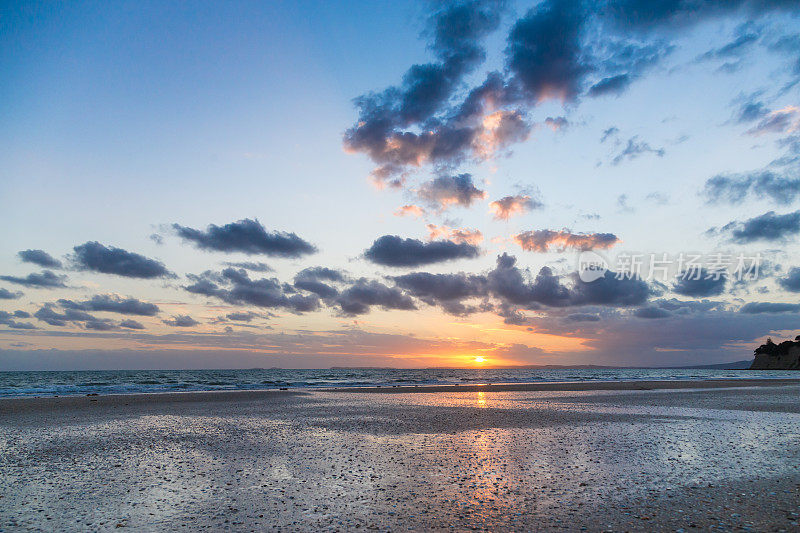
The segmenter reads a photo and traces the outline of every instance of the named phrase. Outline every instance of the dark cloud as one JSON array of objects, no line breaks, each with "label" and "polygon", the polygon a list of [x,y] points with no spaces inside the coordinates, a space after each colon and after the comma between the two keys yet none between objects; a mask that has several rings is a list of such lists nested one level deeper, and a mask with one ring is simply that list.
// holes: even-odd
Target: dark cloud
[{"label": "dark cloud", "polygon": [[592,97],[604,96],[609,94],[618,95],[625,91],[632,82],[633,80],[629,74],[619,74],[614,76],[608,77],[601,80],[592,86],[588,91],[588,95]]},{"label": "dark cloud", "polygon": [[614,165],[619,165],[622,161],[635,159],[645,154],[651,153],[659,157],[663,157],[666,151],[662,148],[653,148],[649,143],[639,140],[639,136],[634,136],[628,140],[625,148],[612,159],[611,163]]},{"label": "dark cloud", "polygon": [[611,126],[603,131],[600,139],[600,143],[603,143],[610,138],[618,135],[620,130],[616,126]]},{"label": "dark cloud", "polygon": [[788,106],[784,108],[771,112],[766,115],[754,126],[747,131],[748,134],[756,136],[772,133],[780,134],[790,132],[795,129],[800,125],[800,108],[792,106]]},{"label": "dark cloud", "polygon": [[759,216],[741,222],[735,221],[725,225],[720,231],[712,228],[711,233],[717,233],[728,234],[732,242],[740,244],[746,244],[759,241],[783,242],[800,233],[800,211],[779,215],[772,210]]},{"label": "dark cloud", "polygon": [[201,324],[189,315],[175,315],[170,319],[164,319],[162,322],[167,325],[175,327],[191,327]]},{"label": "dark cloud", "polygon": [[712,273],[702,268],[695,268],[683,272],[678,275],[672,287],[672,291],[683,296],[696,297],[703,297],[720,295],[724,292],[727,282],[727,276],[721,273]]},{"label": "dark cloud", "polygon": [[697,57],[697,61],[705,61],[713,59],[723,59],[733,57],[738,57],[748,50],[751,46],[757,42],[760,37],[760,33],[750,24],[745,24],[736,29],[736,37],[731,41],[720,47],[712,49]]},{"label": "dark cloud", "polygon": [[345,315],[357,315],[369,312],[372,306],[377,306],[383,309],[412,310],[417,309],[412,298],[405,294],[399,289],[395,287],[389,287],[377,281],[362,278],[357,280],[339,295],[336,301]]},{"label": "dark cloud", "polygon": [[592,282],[582,282],[575,273],[567,276],[558,276],[549,267],[543,267],[531,282],[529,274],[520,270],[516,265],[516,258],[505,254],[498,257],[496,268],[488,273],[487,279],[490,293],[509,304],[521,306],[527,309],[536,309],[541,305],[552,307],[599,305],[619,307],[640,305],[647,301],[651,291],[647,283],[637,278],[617,278],[614,272],[607,271],[604,276]]},{"label": "dark cloud", "polygon": [[[488,72],[483,82],[462,94],[466,76],[485,59],[480,40],[498,25],[501,3],[472,1],[438,4],[431,20],[430,47],[437,61],[410,67],[398,86],[360,96],[355,101],[359,116],[355,125],[343,134],[346,151],[365,153],[378,166],[371,174],[377,182],[402,187],[410,171],[425,165],[451,169],[466,161],[485,159],[515,143],[525,140],[531,130],[527,112],[548,99],[575,102],[583,96],[617,95],[657,65],[676,48],[668,41],[678,30],[713,18],[735,14],[755,19],[774,10],[797,10],[790,1],[737,0],[725,2],[671,0],[661,1],[639,0],[593,3],[564,0],[543,0],[513,23],[507,36],[503,72]],[[734,58],[759,38],[753,25],[741,25],[733,41],[709,53],[709,57]],[[620,160],[645,153],[663,154],[663,149],[632,140]],[[791,50],[793,42],[788,41],[779,48]],[[470,22],[452,24],[454,20]],[[724,66],[730,70],[735,64]]]},{"label": "dark cloud", "polygon": [[658,29],[671,30],[698,24],[711,18],[726,16],[739,12],[753,18],[775,11],[797,11],[797,3],[791,0],[730,0],[723,2],[712,0],[665,0],[661,1],[643,0],[622,0],[604,4],[603,10],[606,15],[623,29],[643,31],[650,31]]},{"label": "dark cloud", "polygon": [[22,261],[35,264],[45,268],[55,268],[57,269],[63,267],[60,261],[54,258],[45,251],[37,249],[30,249],[18,252],[18,255]]},{"label": "dark cloud", "polygon": [[488,283],[485,276],[461,273],[449,274],[435,274],[424,272],[417,272],[391,278],[398,286],[430,306],[439,305],[448,313],[456,315],[463,315],[475,311],[475,307],[468,307],[463,304],[463,300],[486,296]]},{"label": "dark cloud", "polygon": [[0,288],[0,299],[5,299],[7,300],[20,298],[23,294],[24,293],[18,292],[12,292],[4,288]]},{"label": "dark cloud", "polygon": [[668,310],[658,307],[652,306],[649,306],[636,309],[633,314],[638,318],[653,319],[660,319],[669,317],[671,314]]},{"label": "dark cloud", "polygon": [[326,282],[341,282],[345,281],[345,275],[339,271],[324,267],[310,267],[299,272],[295,275],[293,287],[313,293],[324,299],[329,299],[338,295],[339,291],[337,288]]},{"label": "dark cloud", "polygon": [[292,286],[280,282],[275,278],[250,279],[247,270],[228,268],[218,273],[209,271],[199,275],[190,275],[186,276],[194,283],[183,288],[191,293],[217,298],[228,303],[240,305],[252,305],[264,308],[283,308],[295,313],[299,313],[316,310],[319,306],[319,299],[316,295],[312,296],[307,296],[296,293]]},{"label": "dark cloud", "polygon": [[514,236],[513,239],[524,251],[543,252],[554,250],[560,251],[571,250],[609,249],[621,240],[616,235],[609,233],[573,233],[568,230],[536,230],[534,231],[526,231]]},{"label": "dark cloud", "polygon": [[581,10],[581,4],[577,2],[559,1],[544,1],[527,12],[525,16],[517,21],[511,29],[508,39],[508,47],[506,51],[508,66],[513,76],[512,84],[518,83],[532,101],[536,102],[552,98],[568,101],[574,100],[582,90],[582,78],[591,68],[582,61],[580,35],[586,16]]},{"label": "dark cloud", "polygon": [[570,126],[570,123],[566,117],[562,116],[556,117],[547,117],[544,122],[545,125],[554,131],[560,131],[564,130]]},{"label": "dark cloud", "polygon": [[73,248],[74,252],[73,260],[77,268],[81,269],[133,278],[151,279],[172,276],[163,263],[136,253],[130,252],[120,248],[105,246],[95,241],[85,243]]},{"label": "dark cloud", "polygon": [[747,314],[776,313],[795,313],[800,311],[800,304],[792,303],[781,303],[759,302],[750,302],[740,308],[740,312]]},{"label": "dark cloud", "polygon": [[485,198],[486,192],[475,187],[471,175],[466,173],[454,176],[442,176],[438,177],[433,180],[422,185],[417,192],[418,196],[429,205],[444,209],[452,205],[467,207],[471,206],[473,202]]},{"label": "dark cloud", "polygon": [[147,316],[156,316],[160,311],[157,305],[150,303],[141,301],[132,297],[124,298],[114,295],[95,295],[90,300],[79,302],[63,299],[57,301],[62,308],[86,311],[100,311],[111,312],[128,315]]},{"label": "dark cloud", "polygon": [[126,319],[121,321],[119,325],[121,328],[130,329],[141,330],[145,329],[144,325],[137,321],[130,319]]},{"label": "dark cloud", "polygon": [[61,288],[66,287],[67,276],[62,275],[58,275],[49,270],[45,270],[40,273],[31,273],[24,277],[8,276],[0,276],[0,280],[33,288]]},{"label": "dark cloud", "polygon": [[82,310],[66,308],[60,313],[54,304],[50,303],[46,303],[35,312],[33,316],[42,321],[52,326],[64,327],[71,323],[86,329],[98,331],[106,331],[114,329],[117,327],[113,321],[106,319],[98,318]]},{"label": "dark cloud", "polygon": [[265,273],[274,271],[270,266],[265,263],[261,262],[225,262],[224,264],[229,267],[238,268],[247,270],[255,272],[260,272]]},{"label": "dark cloud", "polygon": [[564,320],[571,322],[597,322],[601,320],[601,317],[597,315],[589,313],[574,313],[568,315],[564,317]]},{"label": "dark cloud", "polygon": [[194,243],[199,249],[226,252],[239,252],[251,255],[260,254],[271,256],[294,258],[317,252],[317,248],[295,234],[275,231],[267,232],[262,224],[258,220],[244,219],[223,226],[209,225],[205,231],[174,224],[173,228],[182,239]]},{"label": "dark cloud", "polygon": [[25,312],[19,311],[12,313],[0,310],[0,325],[4,325],[12,329],[25,330],[39,329],[34,325],[27,322],[21,322],[16,319],[21,318],[30,318],[29,314]]},{"label": "dark cloud", "polygon": [[755,121],[760,119],[769,113],[769,110],[762,101],[751,99],[742,103],[734,116],[734,120],[738,123],[746,123]]},{"label": "dark cloud", "polygon": [[[476,124],[469,124],[462,120],[448,119],[445,115],[448,102],[458,88],[464,76],[484,60],[485,53],[480,44],[482,38],[497,27],[503,7],[503,1],[475,1],[441,4],[431,17],[429,25],[432,36],[431,48],[437,58],[436,62],[414,65],[403,75],[402,84],[377,93],[369,93],[354,99],[359,112],[358,123],[344,133],[344,144],[347,151],[366,153],[379,167],[372,173],[375,180],[395,186],[402,184],[405,167],[431,163],[451,162],[461,159],[470,148],[480,129]],[[423,131],[419,133],[412,131],[415,127]]]},{"label": "dark cloud", "polygon": [[769,170],[759,170],[747,173],[717,175],[707,180],[702,192],[708,203],[720,203],[739,204],[749,196],[761,199],[767,198],[781,205],[787,205],[795,201],[800,195],[800,178],[791,177]]},{"label": "dark cloud", "polygon": [[371,262],[382,265],[396,267],[412,267],[459,259],[471,259],[479,256],[480,251],[477,246],[463,242],[457,243],[447,240],[434,241],[426,243],[416,239],[408,238],[404,239],[398,236],[386,235],[377,239],[370,248],[365,251],[364,256]]},{"label": "dark cloud", "polygon": [[800,268],[796,267],[792,267],[787,273],[786,277],[778,279],[779,285],[784,289],[791,292],[800,292]]},{"label": "dark cloud", "polygon": [[227,319],[232,321],[247,322],[251,322],[253,319],[262,317],[258,313],[248,312],[234,312],[226,315]]}]

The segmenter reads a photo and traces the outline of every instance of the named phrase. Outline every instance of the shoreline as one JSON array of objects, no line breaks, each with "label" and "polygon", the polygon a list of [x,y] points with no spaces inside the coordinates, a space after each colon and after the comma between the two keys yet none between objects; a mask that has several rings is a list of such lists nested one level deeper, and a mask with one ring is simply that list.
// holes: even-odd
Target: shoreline
[{"label": "shoreline", "polygon": [[659,380],[575,381],[519,383],[494,383],[461,385],[449,384],[346,387],[299,387],[280,389],[246,389],[142,392],[101,394],[97,393],[50,396],[18,396],[0,397],[0,414],[13,411],[15,407],[55,405],[83,405],[89,403],[160,403],[239,400],[252,401],[282,395],[310,395],[316,393],[399,394],[419,394],[473,392],[574,392],[611,391],[691,390],[733,388],[776,387],[800,385],[800,376],[796,378],[728,378],[687,380]]}]

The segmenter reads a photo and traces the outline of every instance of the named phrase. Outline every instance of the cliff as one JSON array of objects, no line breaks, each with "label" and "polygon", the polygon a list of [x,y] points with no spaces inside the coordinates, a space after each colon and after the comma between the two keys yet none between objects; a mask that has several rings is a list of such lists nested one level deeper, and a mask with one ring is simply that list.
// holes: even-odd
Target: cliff
[{"label": "cliff", "polygon": [[800,335],[793,341],[786,341],[776,344],[770,339],[764,344],[758,347],[754,352],[755,358],[750,368],[753,370],[800,370]]}]

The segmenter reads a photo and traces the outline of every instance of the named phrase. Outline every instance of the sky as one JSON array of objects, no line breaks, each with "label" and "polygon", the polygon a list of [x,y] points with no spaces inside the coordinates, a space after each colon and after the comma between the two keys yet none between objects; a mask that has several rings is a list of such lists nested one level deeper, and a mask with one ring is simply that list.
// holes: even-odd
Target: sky
[{"label": "sky", "polygon": [[0,7],[0,248],[0,370],[185,368],[478,367],[529,365],[671,366],[712,364],[747,359],[765,338],[795,338],[800,324],[800,5],[784,0],[685,1],[419,1],[401,2],[143,2],[3,3]]}]

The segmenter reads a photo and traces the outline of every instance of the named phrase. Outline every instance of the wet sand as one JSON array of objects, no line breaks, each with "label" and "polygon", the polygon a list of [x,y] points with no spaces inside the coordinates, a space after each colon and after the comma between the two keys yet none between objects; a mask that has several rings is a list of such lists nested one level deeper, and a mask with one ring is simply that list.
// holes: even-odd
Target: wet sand
[{"label": "wet sand", "polygon": [[708,529],[766,531],[797,530],[800,499],[800,385],[796,380],[754,380],[726,382],[643,382],[391,388],[372,390],[214,392],[0,400],[0,530],[105,530],[125,527],[148,530],[408,530],[469,530],[666,531]]}]

